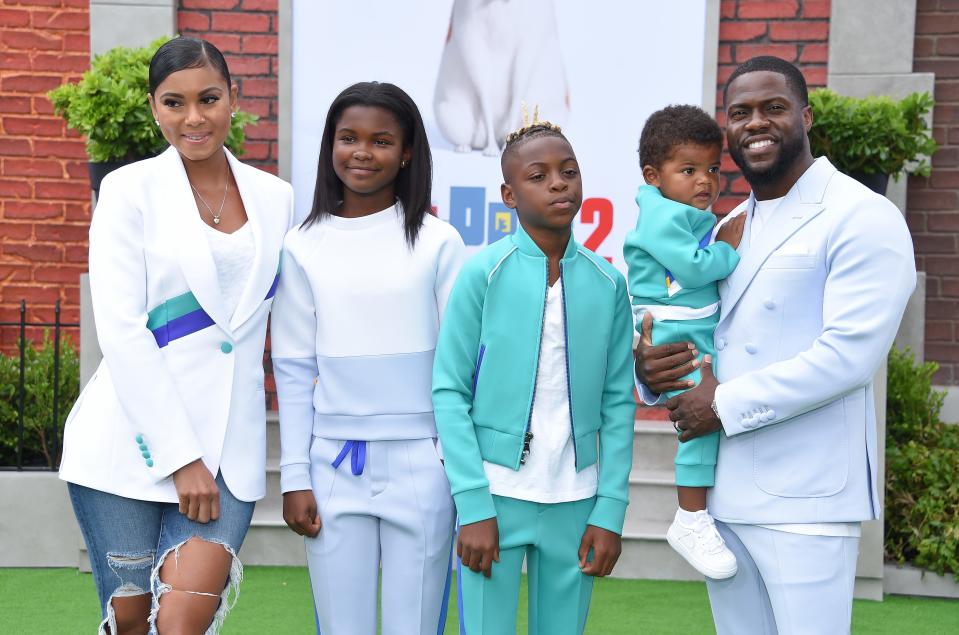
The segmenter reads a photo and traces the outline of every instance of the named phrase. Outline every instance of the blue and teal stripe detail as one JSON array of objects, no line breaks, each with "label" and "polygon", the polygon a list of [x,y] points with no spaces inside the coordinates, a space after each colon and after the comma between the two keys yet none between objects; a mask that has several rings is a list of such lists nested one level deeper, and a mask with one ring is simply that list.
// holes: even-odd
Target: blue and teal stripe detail
[{"label": "blue and teal stripe detail", "polygon": [[152,310],[148,314],[147,328],[152,332],[159,348],[163,348],[172,341],[202,330],[214,324],[214,320],[203,310],[192,292],[188,292],[170,299]]},{"label": "blue and teal stripe detail", "polygon": [[[167,346],[170,342],[192,334],[213,325],[214,321],[201,306],[192,292],[187,292],[166,301],[148,312],[147,328],[152,332],[159,348]],[[280,275],[279,269],[263,301],[272,298],[275,294]]]}]

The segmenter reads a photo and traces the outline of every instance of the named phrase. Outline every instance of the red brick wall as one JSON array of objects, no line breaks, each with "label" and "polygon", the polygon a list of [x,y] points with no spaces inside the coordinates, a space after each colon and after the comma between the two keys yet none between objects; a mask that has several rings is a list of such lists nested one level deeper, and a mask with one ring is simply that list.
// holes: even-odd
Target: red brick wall
[{"label": "red brick wall", "polygon": [[[825,86],[827,75],[830,0],[721,0],[717,87],[717,119],[722,126],[726,123],[722,91],[728,78],[738,64],[758,55],[774,55],[799,65],[810,88]],[[747,197],[750,190],[728,153],[724,153],[722,169],[721,196],[713,208],[720,213],[726,213]]]},{"label": "red brick wall", "polygon": [[243,160],[276,174],[278,157],[277,120],[279,110],[277,78],[279,71],[278,48],[278,11],[277,0],[181,0],[178,15],[179,34],[205,38],[215,44],[225,56],[234,82],[238,85],[240,108],[260,117],[258,124],[248,128]]},{"label": "red brick wall", "polygon": [[932,157],[933,172],[929,178],[909,177],[907,219],[913,234],[917,258],[917,267],[927,272],[925,358],[940,363],[940,370],[935,379],[938,384],[959,385],[959,259],[959,0],[918,0],[914,54],[914,72],[935,72],[935,107],[933,117],[934,135],[941,148]]},{"label": "red brick wall", "polygon": [[[86,270],[88,225],[90,218],[90,197],[84,143],[73,131],[68,131],[62,119],[54,115],[45,92],[68,80],[75,80],[89,65],[89,21],[87,0],[0,0],[0,321],[18,320],[20,300],[28,301],[28,321],[51,321],[56,300],[63,302],[63,321],[78,322],[79,274]],[[9,347],[16,339],[15,329],[0,329],[0,347]]]}]

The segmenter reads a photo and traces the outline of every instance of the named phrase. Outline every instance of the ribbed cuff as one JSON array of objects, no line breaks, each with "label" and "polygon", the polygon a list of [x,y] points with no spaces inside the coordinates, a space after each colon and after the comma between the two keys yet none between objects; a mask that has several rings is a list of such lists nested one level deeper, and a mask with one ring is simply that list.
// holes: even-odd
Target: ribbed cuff
[{"label": "ribbed cuff", "polygon": [[587,524],[602,528],[620,535],[622,535],[627,503],[607,497],[601,496],[597,496],[593,509],[588,519]]},{"label": "ribbed cuff", "polygon": [[281,466],[280,471],[280,485],[281,493],[286,493],[291,491],[312,490],[312,485],[310,475],[310,465],[307,463],[298,463]]},{"label": "ribbed cuff", "polygon": [[453,496],[459,519],[460,525],[465,525],[496,517],[496,512],[491,494],[488,486],[461,492]]}]

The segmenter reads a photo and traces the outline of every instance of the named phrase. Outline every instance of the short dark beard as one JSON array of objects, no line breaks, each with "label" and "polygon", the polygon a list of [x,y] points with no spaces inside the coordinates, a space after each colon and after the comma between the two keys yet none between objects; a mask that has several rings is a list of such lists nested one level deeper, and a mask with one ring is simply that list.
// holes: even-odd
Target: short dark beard
[{"label": "short dark beard", "polygon": [[767,169],[763,171],[756,171],[750,168],[746,160],[741,146],[730,147],[729,151],[734,162],[740,169],[747,182],[754,188],[766,186],[775,184],[784,177],[803,152],[805,146],[803,136],[796,136],[780,140],[780,152],[775,162]]}]

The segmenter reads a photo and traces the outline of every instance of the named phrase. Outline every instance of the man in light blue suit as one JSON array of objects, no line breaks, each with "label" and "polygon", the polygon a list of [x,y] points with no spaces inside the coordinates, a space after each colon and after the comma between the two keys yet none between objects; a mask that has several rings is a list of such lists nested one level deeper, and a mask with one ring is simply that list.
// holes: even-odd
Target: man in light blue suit
[{"label": "man in light blue suit", "polygon": [[[709,361],[703,363],[701,384],[666,403],[682,441],[722,429],[716,479],[707,504],[723,537],[738,559],[739,571],[732,579],[706,582],[718,634],[828,634],[849,632],[861,522],[879,517],[877,437],[872,378],[889,350],[916,279],[911,238],[901,213],[892,203],[836,170],[825,157],[813,159],[807,134],[813,120],[804,79],[796,67],[775,57],[759,57],[742,64],[731,76],[725,91],[728,148],[754,192],[726,218],[747,214],[739,266],[720,287],[721,315],[714,338],[717,357],[714,377]],[[673,389],[694,362],[693,352],[675,345],[660,347],[641,346],[635,370],[645,386],[657,392]]]}]

